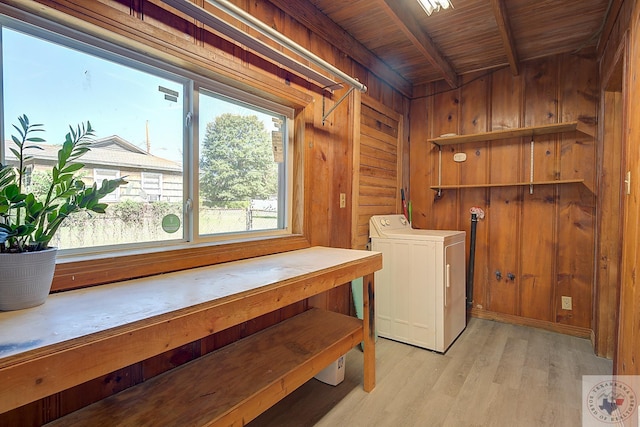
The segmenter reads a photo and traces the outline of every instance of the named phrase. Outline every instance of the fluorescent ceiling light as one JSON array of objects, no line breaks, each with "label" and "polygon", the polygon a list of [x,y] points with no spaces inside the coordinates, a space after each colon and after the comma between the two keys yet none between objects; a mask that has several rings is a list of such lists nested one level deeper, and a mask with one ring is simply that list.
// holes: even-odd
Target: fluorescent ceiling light
[{"label": "fluorescent ceiling light", "polygon": [[449,7],[453,8],[453,4],[448,0],[418,0],[418,2],[429,16],[435,11],[436,12],[442,9],[448,9]]}]

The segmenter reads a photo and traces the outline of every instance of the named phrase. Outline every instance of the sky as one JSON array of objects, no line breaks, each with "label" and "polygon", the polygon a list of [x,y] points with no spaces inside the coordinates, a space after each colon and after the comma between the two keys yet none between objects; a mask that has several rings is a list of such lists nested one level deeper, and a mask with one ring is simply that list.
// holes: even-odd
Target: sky
[{"label": "sky", "polygon": [[[152,154],[182,163],[182,133],[184,90],[181,82],[170,80],[89,55],[3,27],[2,32],[3,110],[5,124],[4,135],[6,139],[16,133],[11,125],[18,123],[17,117],[27,113],[31,123],[42,123],[46,132],[39,134],[50,144],[62,143],[70,125],[74,127],[89,120],[98,138],[117,135],[145,150],[147,143],[147,131]],[[202,102],[207,111],[201,111],[201,116],[213,118],[229,109],[230,104],[219,102]],[[178,92],[177,100],[165,100],[165,90]],[[271,118],[265,115],[263,119],[268,130],[272,128]],[[245,109],[234,105],[232,112],[247,113]]]},{"label": "sky", "polygon": [[[98,138],[117,135],[142,148],[146,146],[147,125],[153,154],[172,158],[179,157],[182,141],[182,88],[180,84],[84,54],[4,28],[2,33],[3,41],[3,102],[5,123],[16,124],[18,115],[27,114],[32,123],[43,123],[46,133],[42,134],[48,143],[57,144],[63,142],[69,126],[90,121]],[[181,93],[178,102],[164,100],[164,94],[158,90],[159,85]],[[16,132],[12,127],[5,130],[5,138]]]}]

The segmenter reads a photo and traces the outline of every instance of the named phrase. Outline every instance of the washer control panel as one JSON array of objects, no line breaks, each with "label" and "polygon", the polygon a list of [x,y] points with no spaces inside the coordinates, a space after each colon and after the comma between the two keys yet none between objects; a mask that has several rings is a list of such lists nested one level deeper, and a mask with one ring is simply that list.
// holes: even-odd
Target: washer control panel
[{"label": "washer control panel", "polygon": [[411,225],[404,215],[399,214],[395,215],[376,215],[371,217],[369,223],[369,233],[370,237],[384,237],[388,231],[403,229],[411,229]]}]

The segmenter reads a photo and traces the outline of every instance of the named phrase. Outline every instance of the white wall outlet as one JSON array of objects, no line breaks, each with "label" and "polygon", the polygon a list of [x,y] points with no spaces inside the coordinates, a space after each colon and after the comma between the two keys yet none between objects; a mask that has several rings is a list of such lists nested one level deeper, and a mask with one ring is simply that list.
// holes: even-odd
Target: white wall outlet
[{"label": "white wall outlet", "polygon": [[346,206],[346,193],[340,193],[340,208],[345,208]]},{"label": "white wall outlet", "polygon": [[453,158],[455,162],[462,162],[466,161],[467,157],[466,153],[463,152],[459,152],[454,154]]},{"label": "white wall outlet", "polygon": [[572,310],[572,297],[568,296],[562,296],[561,299],[561,305],[563,310]]}]

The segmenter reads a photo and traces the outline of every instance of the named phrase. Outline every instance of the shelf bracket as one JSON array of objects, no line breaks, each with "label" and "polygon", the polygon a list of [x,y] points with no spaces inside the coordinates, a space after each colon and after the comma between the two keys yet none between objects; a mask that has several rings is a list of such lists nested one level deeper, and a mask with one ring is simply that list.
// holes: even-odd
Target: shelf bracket
[{"label": "shelf bracket", "polygon": [[351,86],[347,92],[328,110],[327,110],[325,114],[325,98],[323,95],[323,105],[322,103],[323,110],[322,125],[324,126],[326,119],[347,97],[355,88],[356,87]]},{"label": "shelf bracket", "polygon": [[438,197],[441,197],[442,193],[442,187],[441,189],[442,181],[442,146],[438,145],[438,152],[439,150],[438,159],[438,194],[437,192]]},{"label": "shelf bracket", "polygon": [[534,184],[533,186],[534,178],[534,147],[535,143],[533,137],[532,138],[530,144],[530,177],[529,194],[531,195],[533,194],[533,190]]}]

